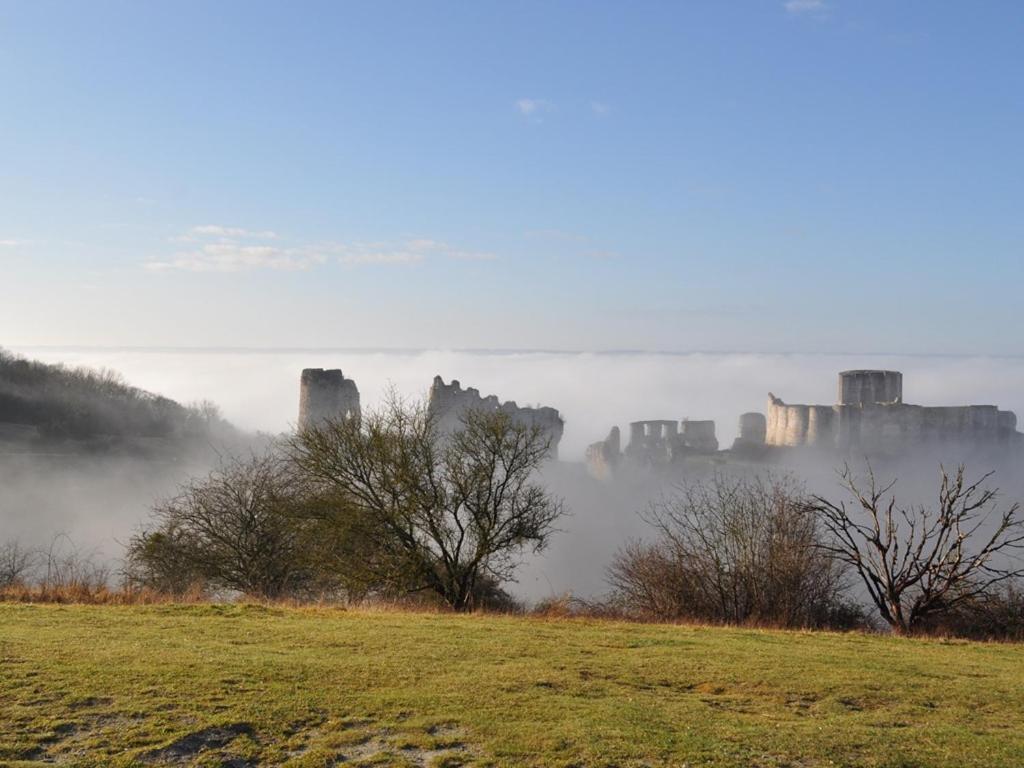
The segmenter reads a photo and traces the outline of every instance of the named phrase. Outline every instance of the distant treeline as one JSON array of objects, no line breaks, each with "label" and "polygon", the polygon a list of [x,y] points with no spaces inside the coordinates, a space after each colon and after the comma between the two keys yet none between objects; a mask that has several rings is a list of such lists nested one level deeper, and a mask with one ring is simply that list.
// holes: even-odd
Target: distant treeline
[{"label": "distant treeline", "polygon": [[203,437],[230,429],[211,403],[184,406],[168,398],[131,386],[116,372],[47,364],[26,359],[0,349],[0,423],[34,426],[42,437],[82,439],[109,437],[137,438],[144,437],[169,438]]}]

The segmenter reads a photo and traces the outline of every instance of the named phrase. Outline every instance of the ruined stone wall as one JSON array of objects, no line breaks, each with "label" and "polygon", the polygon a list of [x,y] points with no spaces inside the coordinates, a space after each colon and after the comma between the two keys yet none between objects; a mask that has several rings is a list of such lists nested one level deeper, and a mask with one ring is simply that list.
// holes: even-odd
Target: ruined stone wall
[{"label": "ruined stone wall", "polygon": [[586,451],[586,464],[589,472],[595,477],[606,479],[621,465],[652,468],[665,467],[684,461],[688,456],[704,455],[716,453],[719,446],[715,432],[715,422],[710,420],[695,420],[683,419],[682,421],[668,420],[644,420],[630,423],[629,441],[625,448],[620,450],[620,435],[618,427],[613,427],[608,437],[603,441],[591,444]]},{"label": "ruined stone wall", "polygon": [[787,404],[770,393],[766,420],[765,435],[765,444],[775,446],[798,447],[798,446],[831,447],[836,445],[837,421],[835,412],[831,406]]},{"label": "ruined stone wall", "polygon": [[979,405],[944,407],[929,407],[905,404],[859,406],[837,406],[838,411],[845,412],[843,420],[847,427],[842,436],[840,447],[854,448],[870,453],[895,453],[904,451],[916,444],[962,443],[966,445],[998,444],[1011,438],[1015,431],[1016,416],[991,405]]},{"label": "ruined stone wall", "polygon": [[502,402],[494,395],[483,397],[476,388],[463,389],[457,379],[446,385],[440,376],[435,376],[429,393],[428,414],[437,421],[438,427],[442,432],[453,432],[461,427],[463,415],[469,410],[500,411],[510,414],[517,422],[541,428],[551,441],[550,456],[557,458],[558,446],[564,431],[564,422],[557,409],[549,407],[520,407],[513,401]]},{"label": "ruined stone wall", "polygon": [[718,443],[715,433],[715,422],[710,420],[695,420],[683,419],[680,423],[673,420],[649,420],[630,423],[630,441],[626,448],[626,454],[643,455],[653,462],[672,460],[673,455],[687,449],[702,452],[713,452],[718,450]]},{"label": "ruined stone wall", "polygon": [[714,452],[718,450],[719,444],[716,435],[715,422],[711,420],[690,420],[684,418],[681,423],[681,442],[687,448],[702,452]]},{"label": "ruined stone wall", "polygon": [[649,420],[630,423],[630,440],[625,450],[626,455],[632,457],[639,463],[666,463],[671,460],[672,444],[679,436],[678,422],[671,420]]},{"label": "ruined stone wall", "polygon": [[591,475],[602,480],[608,480],[613,476],[622,459],[620,430],[617,426],[613,426],[605,440],[592,444],[587,447],[585,455],[585,464]]},{"label": "ruined stone wall", "polygon": [[1016,433],[1017,423],[1017,418],[1016,414],[1010,411],[999,410],[998,415],[1000,435],[1004,439]]},{"label": "ruined stone wall", "polygon": [[320,425],[328,419],[355,418],[360,417],[360,397],[355,381],[345,378],[341,370],[337,369],[326,370],[321,368],[302,370],[300,381],[300,400],[298,425],[300,429]]}]

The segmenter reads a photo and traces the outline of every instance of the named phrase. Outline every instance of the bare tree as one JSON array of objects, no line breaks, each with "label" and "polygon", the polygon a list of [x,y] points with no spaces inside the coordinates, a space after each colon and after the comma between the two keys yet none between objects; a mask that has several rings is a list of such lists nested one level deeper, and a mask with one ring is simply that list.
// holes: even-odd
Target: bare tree
[{"label": "bare tree", "polygon": [[1006,582],[1024,574],[1024,567],[1017,554],[1024,549],[1024,521],[1020,519],[1018,503],[1001,510],[997,508],[998,490],[984,487],[990,473],[973,482],[965,481],[965,468],[961,465],[952,476],[943,467],[937,508],[900,506],[892,492],[896,480],[880,486],[869,465],[866,483],[857,479],[848,466],[841,472],[842,483],[855,501],[850,509],[844,501],[836,504],[818,495],[810,506],[831,536],[824,549],[855,569],[882,618],[897,632],[905,635],[923,627],[927,620],[994,592]]},{"label": "bare tree", "polygon": [[814,517],[806,511],[809,498],[803,487],[790,476],[732,477],[718,474],[709,481],[696,481],[679,486],[674,494],[654,506],[643,516],[657,534],[653,543],[631,543],[618,553],[609,571],[609,583],[628,612],[661,619],[688,618],[736,623],[752,622],[786,626],[819,626],[838,623],[847,606],[841,599],[844,585],[840,565],[818,546],[822,534]]},{"label": "bare tree", "polygon": [[232,459],[205,478],[188,483],[177,496],[154,508],[158,526],[135,537],[129,545],[129,575],[134,583],[172,592],[182,592],[201,579],[214,586],[270,598],[280,597],[307,582],[304,531],[296,508],[304,502],[304,488],[285,459],[269,453],[245,459]]},{"label": "bare tree", "polygon": [[406,405],[393,393],[384,407],[355,419],[342,419],[302,430],[292,442],[292,456],[298,467],[320,487],[320,495],[335,500],[324,512],[340,525],[358,529],[367,549],[362,561],[366,583],[380,589],[405,592],[432,591],[457,611],[472,607],[481,594],[512,578],[520,553],[545,547],[564,506],[532,479],[548,454],[549,440],[539,427],[522,424],[508,414],[468,411],[459,430],[443,435],[423,404]]}]

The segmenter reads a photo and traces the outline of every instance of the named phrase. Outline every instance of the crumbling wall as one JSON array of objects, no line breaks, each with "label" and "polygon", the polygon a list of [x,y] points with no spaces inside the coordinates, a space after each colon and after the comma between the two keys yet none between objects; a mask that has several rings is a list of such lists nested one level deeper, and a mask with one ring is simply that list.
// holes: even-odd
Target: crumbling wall
[{"label": "crumbling wall", "polygon": [[622,460],[621,439],[619,427],[613,426],[605,440],[592,444],[586,448],[585,463],[590,474],[599,479],[606,480],[611,478]]},{"label": "crumbling wall", "polygon": [[679,436],[679,423],[673,420],[648,420],[630,423],[630,440],[625,449],[624,453],[636,464],[665,464],[672,460],[673,452],[673,445]]},{"label": "crumbling wall", "polygon": [[719,446],[715,432],[715,422],[710,420],[695,420],[683,419],[682,421],[668,420],[645,420],[630,423],[629,443],[621,450],[619,428],[614,426],[605,440],[589,445],[586,451],[586,465],[591,475],[602,479],[608,478],[618,467],[624,464],[635,467],[665,467],[682,461],[688,456],[714,454]]},{"label": "crumbling wall", "polygon": [[513,401],[500,402],[496,395],[482,397],[476,388],[462,389],[459,380],[452,380],[450,384],[445,384],[441,376],[435,376],[429,393],[428,414],[435,419],[439,429],[443,432],[451,432],[460,428],[463,416],[469,410],[500,411],[508,413],[519,423],[539,427],[550,439],[550,456],[557,458],[558,446],[564,431],[564,422],[557,409],[549,407],[520,407]]},{"label": "crumbling wall", "polygon": [[769,401],[766,422],[765,441],[766,445],[793,447],[803,446],[828,447],[835,445],[837,420],[833,408],[829,406],[794,404],[787,404],[769,392]]},{"label": "crumbling wall", "polygon": [[300,429],[318,426],[330,419],[359,418],[361,411],[359,392],[355,382],[350,379],[346,379],[340,369],[309,368],[302,371],[300,381],[300,397],[298,425]]},{"label": "crumbling wall", "polygon": [[699,452],[712,453],[718,451],[719,445],[716,435],[715,421],[711,420],[691,420],[684,418],[681,423],[680,443],[686,448]]},{"label": "crumbling wall", "polygon": [[966,445],[996,444],[1010,439],[1015,432],[1014,427],[1006,428],[1017,420],[1011,412],[1001,411],[995,406],[979,405],[944,407],[929,407],[906,404],[875,404],[862,406],[837,406],[837,410],[847,413],[844,420],[848,427],[841,436],[840,447],[847,447],[871,453],[895,453],[907,450],[915,444],[962,443]]},{"label": "crumbling wall", "polygon": [[[789,404],[770,393],[766,414],[751,412],[740,415],[739,436],[732,445],[733,458],[746,461],[770,461],[782,455],[780,449],[803,448],[826,452],[899,455],[926,444],[954,443],[969,446],[1013,446],[1024,452],[1024,436],[1017,431],[1017,415],[990,405],[931,407],[903,403],[903,373],[885,370],[849,370],[838,374],[838,403],[834,405]],[[637,420],[629,425],[629,443],[620,451],[617,427],[605,440],[589,446],[585,455],[590,474],[603,478],[614,472],[620,465],[653,467],[672,466],[718,452],[714,421]]]}]

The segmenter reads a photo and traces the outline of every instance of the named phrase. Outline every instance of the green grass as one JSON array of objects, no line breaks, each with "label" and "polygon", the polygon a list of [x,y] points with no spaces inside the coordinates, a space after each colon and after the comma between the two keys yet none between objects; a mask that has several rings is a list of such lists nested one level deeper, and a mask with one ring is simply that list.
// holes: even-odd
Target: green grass
[{"label": "green grass", "polygon": [[40,759],[75,765],[145,765],[150,764],[323,766],[337,764],[395,765],[690,766],[1019,766],[1024,765],[1024,646],[901,639],[871,636],[645,625],[612,622],[226,606],[89,607],[0,604],[0,765]]}]

